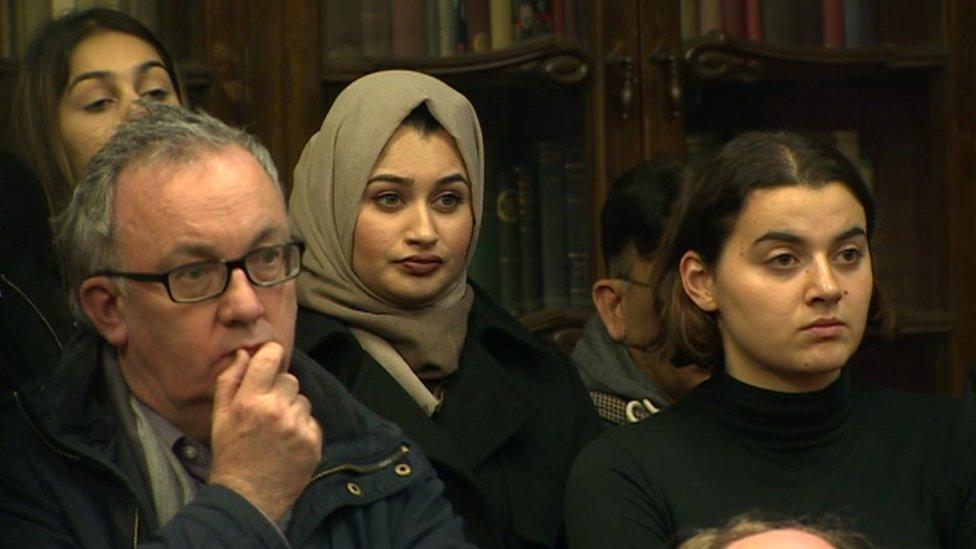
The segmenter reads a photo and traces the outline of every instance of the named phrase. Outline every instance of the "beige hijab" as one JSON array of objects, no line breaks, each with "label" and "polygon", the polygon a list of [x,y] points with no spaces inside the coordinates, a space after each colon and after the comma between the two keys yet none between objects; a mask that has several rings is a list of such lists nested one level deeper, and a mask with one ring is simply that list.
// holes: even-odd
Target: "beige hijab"
[{"label": "beige hijab", "polygon": [[[307,244],[302,273],[297,281],[300,304],[345,321],[366,351],[383,366],[429,415],[435,410],[443,393],[444,382],[458,367],[458,360],[467,330],[467,317],[473,301],[473,292],[466,282],[466,272],[476,246],[483,201],[483,147],[481,130],[474,108],[464,96],[437,79],[416,72],[396,70],[374,73],[354,81],[338,96],[317,133],[308,142],[295,169],[289,209],[293,229]],[[353,233],[367,179],[386,143],[407,115],[424,102],[433,116],[454,139],[465,164],[471,186],[474,226],[465,265],[458,278],[439,297],[419,308],[403,309],[379,297],[358,278],[352,268]]]}]

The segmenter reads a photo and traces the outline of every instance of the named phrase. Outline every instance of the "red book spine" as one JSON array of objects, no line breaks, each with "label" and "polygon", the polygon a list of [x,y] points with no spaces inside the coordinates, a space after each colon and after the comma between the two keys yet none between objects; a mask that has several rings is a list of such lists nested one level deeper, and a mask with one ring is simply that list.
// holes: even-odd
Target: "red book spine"
[{"label": "red book spine", "polygon": [[394,56],[415,58],[423,56],[424,42],[424,30],[423,26],[424,14],[423,0],[400,0],[391,4],[392,34],[392,51]]},{"label": "red book spine", "polygon": [[762,23],[762,7],[761,0],[745,0],[745,22],[746,38],[751,41],[762,42],[764,38]]},{"label": "red book spine", "polygon": [[553,33],[558,37],[563,37],[565,32],[565,6],[563,0],[553,0],[552,5],[553,27]]},{"label": "red book spine", "polygon": [[469,51],[475,53],[484,53],[491,50],[490,27],[489,4],[488,0],[468,0],[467,7],[467,24],[468,26],[467,37],[469,45]]},{"label": "red book spine", "polygon": [[745,0],[722,0],[721,5],[722,30],[728,35],[738,37],[746,37]]},{"label": "red book spine", "polygon": [[844,9],[843,0],[823,0],[823,18],[824,46],[828,48],[841,48],[844,44]]},{"label": "red book spine", "polygon": [[564,23],[563,22],[565,35],[568,39],[573,39],[577,38],[576,33],[576,4],[575,0],[563,0],[564,8],[563,7]]}]

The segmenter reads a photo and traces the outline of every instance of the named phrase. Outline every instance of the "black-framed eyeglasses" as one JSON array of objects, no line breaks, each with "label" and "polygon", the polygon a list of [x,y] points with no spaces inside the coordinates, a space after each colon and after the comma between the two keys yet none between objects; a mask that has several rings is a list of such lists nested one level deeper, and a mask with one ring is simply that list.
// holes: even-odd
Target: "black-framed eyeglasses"
[{"label": "black-framed eyeglasses", "polygon": [[163,273],[145,273],[104,270],[95,273],[91,276],[107,276],[120,277],[142,282],[156,282],[164,285],[171,300],[177,303],[194,303],[222,295],[229,285],[230,275],[233,269],[242,269],[250,283],[259,287],[270,287],[294,278],[299,274],[301,266],[301,257],[305,247],[304,242],[296,241],[280,245],[258,248],[235,260],[220,260],[202,261],[184,265]]},{"label": "black-framed eyeglasses", "polygon": [[646,288],[652,289],[655,287],[651,284],[635,280],[628,277],[618,277],[618,279],[638,286]]}]

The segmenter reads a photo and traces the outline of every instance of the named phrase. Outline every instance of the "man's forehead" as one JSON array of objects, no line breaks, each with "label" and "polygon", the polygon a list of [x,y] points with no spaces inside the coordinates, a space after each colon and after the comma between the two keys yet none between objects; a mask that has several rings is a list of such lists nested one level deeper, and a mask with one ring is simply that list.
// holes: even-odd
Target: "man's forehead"
[{"label": "man's forehead", "polygon": [[158,251],[165,251],[187,241],[217,246],[219,240],[248,241],[270,231],[287,233],[287,218],[283,200],[268,176],[253,157],[246,151],[229,147],[200,155],[181,164],[152,162],[135,166],[119,174],[115,207],[115,223],[120,246],[131,240],[137,246],[150,245]]},{"label": "man's forehead", "polygon": [[206,197],[223,194],[236,195],[243,193],[264,198],[271,194],[277,195],[280,203],[284,207],[278,188],[251,153],[236,146],[228,146],[224,148],[192,150],[174,157],[166,155],[151,155],[134,161],[120,171],[116,179],[115,196],[133,199],[143,198],[150,201],[157,201],[157,197],[193,199],[197,196]]}]

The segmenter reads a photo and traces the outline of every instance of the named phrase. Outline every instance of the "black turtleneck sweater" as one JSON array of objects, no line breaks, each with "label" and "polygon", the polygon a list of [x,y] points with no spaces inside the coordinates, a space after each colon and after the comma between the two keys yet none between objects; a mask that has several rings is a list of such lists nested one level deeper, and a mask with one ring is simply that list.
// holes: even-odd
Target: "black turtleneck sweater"
[{"label": "black turtleneck sweater", "polygon": [[828,522],[864,534],[878,547],[976,547],[976,418],[972,407],[951,398],[912,394],[852,383],[846,374],[824,390],[811,393],[787,394],[755,388],[720,373],[693,390],[683,401],[642,422],[610,430],[584,450],[575,463],[566,494],[566,524],[571,547],[661,547],[685,539],[699,529],[718,526],[745,512],[766,519],[799,519]]}]

